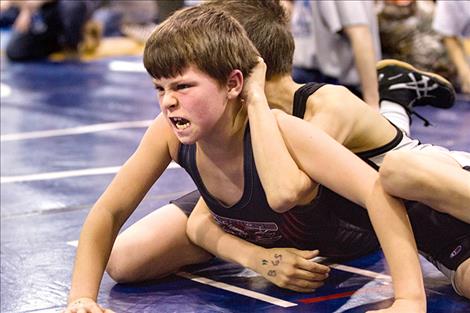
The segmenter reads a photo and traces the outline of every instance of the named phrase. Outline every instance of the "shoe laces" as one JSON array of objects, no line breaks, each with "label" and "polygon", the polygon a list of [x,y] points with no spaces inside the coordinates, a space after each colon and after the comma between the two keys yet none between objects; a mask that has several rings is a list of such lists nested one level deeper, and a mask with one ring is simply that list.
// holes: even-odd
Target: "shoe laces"
[{"label": "shoe laces", "polygon": [[[429,86],[428,83],[431,79],[427,76],[421,75],[421,79],[418,81],[413,73],[408,73],[408,78],[412,81],[410,82],[397,84],[391,87],[391,89],[403,88],[413,90],[416,92],[416,97],[409,105],[406,109],[410,115],[414,115],[423,121],[425,127],[432,126],[432,124],[424,117],[415,111],[414,108],[413,103],[417,100],[427,95],[428,91],[437,88],[437,84]],[[383,77],[379,77],[380,80]]]},{"label": "shoe laces", "polygon": [[410,115],[416,115],[416,117],[417,117],[423,121],[425,127],[432,126],[433,126],[427,119],[413,110],[410,110]]}]

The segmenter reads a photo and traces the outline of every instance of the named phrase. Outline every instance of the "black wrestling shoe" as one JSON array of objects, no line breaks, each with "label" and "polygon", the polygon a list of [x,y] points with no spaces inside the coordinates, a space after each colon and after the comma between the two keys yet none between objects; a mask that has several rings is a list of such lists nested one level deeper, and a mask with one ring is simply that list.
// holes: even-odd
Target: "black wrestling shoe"
[{"label": "black wrestling shoe", "polygon": [[415,112],[413,108],[417,106],[421,106],[430,105],[434,107],[447,109],[453,106],[455,99],[455,91],[451,83],[441,76],[437,74],[421,71],[409,64],[401,61],[390,59],[386,59],[378,62],[377,67],[380,100],[388,100],[399,104],[404,107],[409,115],[414,114],[425,122],[425,126],[431,125],[425,118]]}]

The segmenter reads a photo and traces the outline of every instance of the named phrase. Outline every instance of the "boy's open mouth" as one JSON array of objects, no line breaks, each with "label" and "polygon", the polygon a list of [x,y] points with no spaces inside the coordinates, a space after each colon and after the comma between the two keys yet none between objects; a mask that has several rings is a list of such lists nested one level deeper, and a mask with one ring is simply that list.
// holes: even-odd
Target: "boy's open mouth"
[{"label": "boy's open mouth", "polygon": [[184,129],[188,128],[190,126],[190,122],[187,120],[183,118],[179,117],[171,117],[170,119],[175,126],[177,128],[181,130]]}]

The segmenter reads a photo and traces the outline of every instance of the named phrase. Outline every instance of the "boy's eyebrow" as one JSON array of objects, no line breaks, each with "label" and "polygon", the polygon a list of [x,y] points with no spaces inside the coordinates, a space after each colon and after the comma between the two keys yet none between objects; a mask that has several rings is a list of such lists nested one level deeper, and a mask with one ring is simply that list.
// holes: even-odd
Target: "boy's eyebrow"
[{"label": "boy's eyebrow", "polygon": [[[172,88],[183,82],[186,83],[191,83],[191,79],[183,77],[181,78],[179,78],[174,81],[170,82],[168,85]],[[155,87],[163,87],[159,84],[154,80],[152,80],[152,84],[153,83]]]}]

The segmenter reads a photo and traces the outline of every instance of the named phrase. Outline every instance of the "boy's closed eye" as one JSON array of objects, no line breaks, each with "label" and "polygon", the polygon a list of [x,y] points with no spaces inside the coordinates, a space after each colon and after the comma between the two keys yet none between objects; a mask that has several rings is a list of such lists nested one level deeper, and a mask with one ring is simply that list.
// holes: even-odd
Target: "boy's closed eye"
[{"label": "boy's closed eye", "polygon": [[[193,86],[189,84],[177,84],[174,89],[177,90],[182,90],[187,89]],[[160,93],[164,92],[164,88],[158,85],[154,85],[154,88]]]},{"label": "boy's closed eye", "polygon": [[154,85],[155,91],[156,89],[159,93],[164,91],[163,87],[156,85]]},{"label": "boy's closed eye", "polygon": [[178,84],[176,87],[177,90],[182,90],[192,87],[192,85],[188,84]]}]

